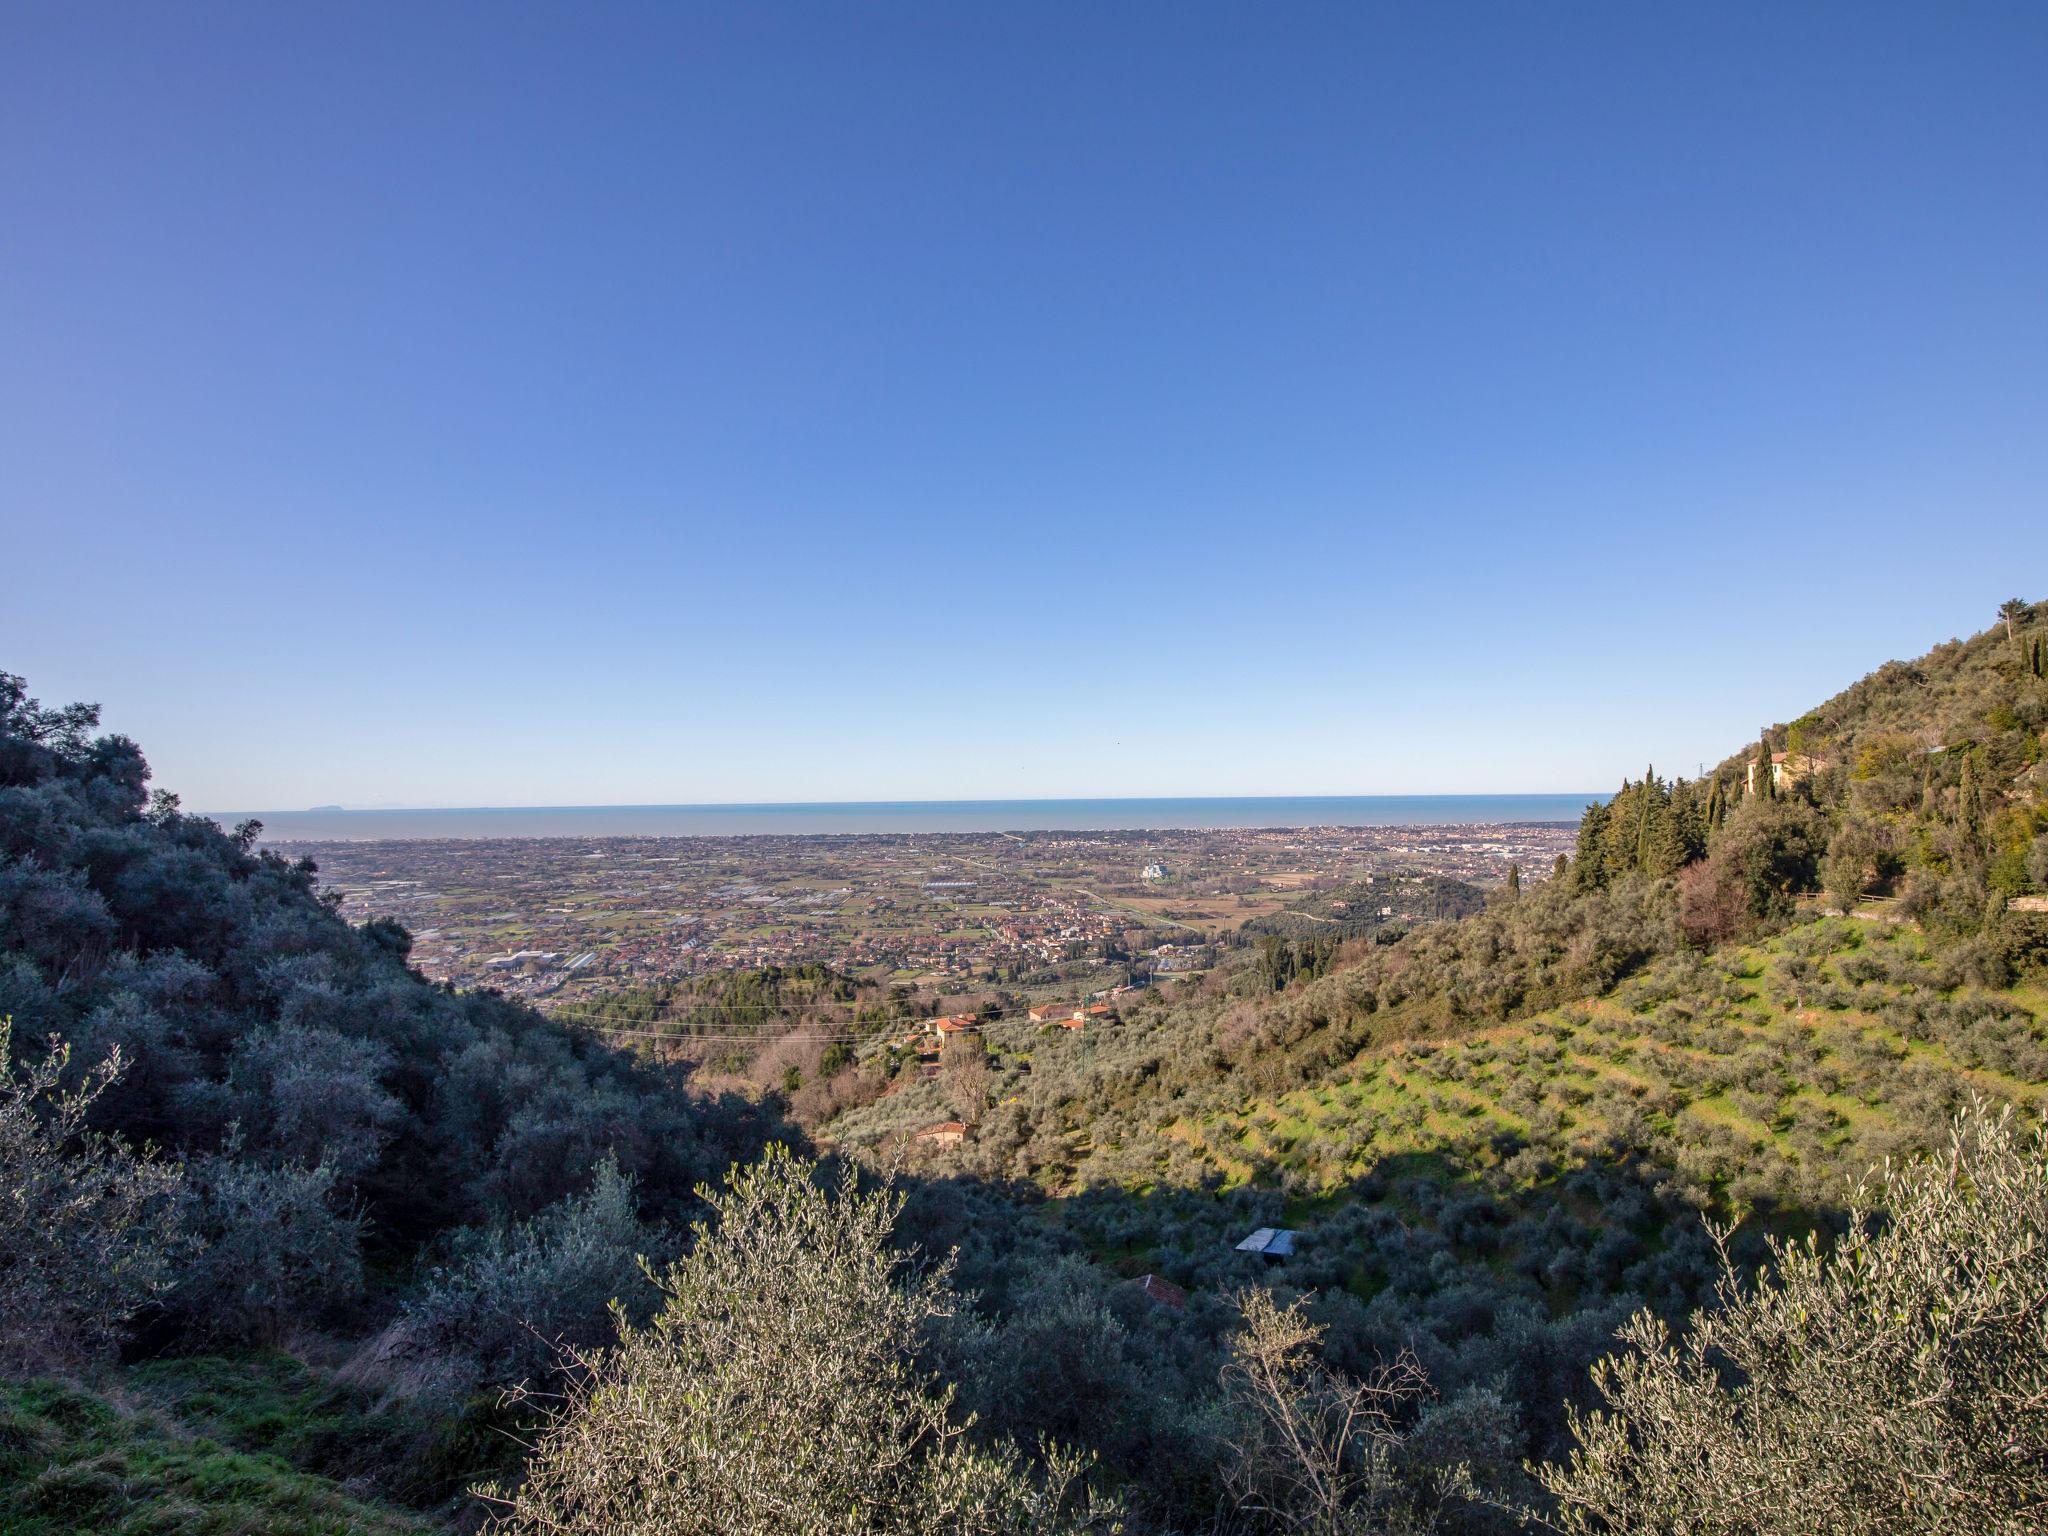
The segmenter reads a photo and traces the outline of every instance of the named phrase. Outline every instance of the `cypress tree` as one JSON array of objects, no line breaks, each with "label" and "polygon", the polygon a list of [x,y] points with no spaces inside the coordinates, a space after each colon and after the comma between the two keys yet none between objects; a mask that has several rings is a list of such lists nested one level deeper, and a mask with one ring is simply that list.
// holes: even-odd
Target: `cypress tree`
[{"label": "cypress tree", "polygon": [[1637,819],[1635,845],[1633,852],[1633,868],[1639,872],[1648,872],[1651,862],[1650,834],[1653,797],[1656,792],[1656,781],[1653,763],[1647,767]]},{"label": "cypress tree", "polygon": [[1681,831],[1682,854],[1681,863],[1689,863],[1705,855],[1713,823],[1707,811],[1707,803],[1712,789],[1719,781],[1695,782],[1687,801],[1687,815]]},{"label": "cypress tree", "polygon": [[1582,819],[1578,835],[1576,853],[1571,865],[1575,889],[1590,890],[1605,884],[1606,874],[1603,844],[1609,816],[1608,807],[1595,804],[1588,807]]},{"label": "cypress tree", "polygon": [[1982,820],[1982,799],[1976,768],[1977,751],[1973,749],[1964,754],[1960,780],[1958,800],[1958,820],[1960,829],[1973,853],[1977,850],[1981,836]]}]

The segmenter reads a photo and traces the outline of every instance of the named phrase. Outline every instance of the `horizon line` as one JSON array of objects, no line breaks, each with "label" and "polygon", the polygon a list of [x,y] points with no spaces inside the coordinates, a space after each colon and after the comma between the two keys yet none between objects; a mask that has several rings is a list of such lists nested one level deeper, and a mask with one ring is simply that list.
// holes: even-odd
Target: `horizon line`
[{"label": "horizon line", "polygon": [[679,802],[534,803],[512,805],[349,805],[339,803],[260,810],[196,809],[188,814],[205,817],[322,814],[329,815],[539,811],[705,810],[710,811],[818,809],[858,807],[947,807],[1235,802],[1332,802],[1385,800],[1606,799],[1610,792],[1577,790],[1499,790],[1495,791],[1421,791],[1353,793],[1111,795],[1093,796],[1019,796],[946,798]]}]

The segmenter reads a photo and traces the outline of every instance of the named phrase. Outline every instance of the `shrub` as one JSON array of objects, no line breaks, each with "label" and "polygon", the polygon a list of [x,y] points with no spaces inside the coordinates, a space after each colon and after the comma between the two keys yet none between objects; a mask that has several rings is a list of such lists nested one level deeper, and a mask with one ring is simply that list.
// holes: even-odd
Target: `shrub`
[{"label": "shrub", "polygon": [[12,1020],[0,1019],[0,1357],[33,1364],[103,1350],[117,1341],[121,1328],[141,1307],[166,1289],[184,1242],[178,1219],[179,1171],[85,1125],[96,1099],[118,1081],[125,1066],[118,1050],[89,1073],[76,1091],[61,1087],[70,1061],[70,1050],[53,1035],[42,1059],[17,1072],[12,1065]]},{"label": "shrub", "polygon": [[1690,1536],[1865,1530],[1950,1536],[2037,1531],[2048,1488],[2048,1261],[2048,1140],[2024,1138],[2009,1118],[1978,1105],[1957,1117],[1946,1157],[1882,1171],[1877,1191],[1889,1218],[1875,1222],[1860,1190],[1848,1233],[1835,1249],[1772,1240],[1770,1275],[1756,1288],[1742,1286],[1724,1245],[1718,1310],[1696,1314],[1680,1345],[1650,1312],[1638,1313],[1621,1332],[1631,1352],[1603,1360],[1594,1373],[1608,1410],[1570,1416],[1578,1445],[1566,1464],[1541,1469],[1565,1532],[1685,1533]]},{"label": "shrub", "polygon": [[1054,1451],[1035,1472],[1009,1447],[976,1448],[950,1414],[953,1395],[913,1363],[925,1328],[957,1307],[944,1264],[913,1272],[889,1242],[902,1197],[860,1192],[850,1169],[831,1191],[817,1183],[815,1166],[774,1145],[757,1165],[733,1172],[723,1192],[702,1191],[718,1221],[695,1224],[695,1249],[657,1280],[665,1304],[645,1329],[620,1319],[617,1346],[594,1358],[548,1426],[519,1492],[507,1499],[503,1530],[558,1533],[640,1532],[652,1536],[744,1536],[748,1533],[1033,1533],[1083,1530],[1099,1512],[1078,1493],[1079,1459]]},{"label": "shrub", "polygon": [[524,1224],[463,1233],[449,1244],[447,1263],[437,1266],[377,1350],[384,1361],[426,1361],[460,1393],[487,1381],[508,1384],[552,1374],[562,1362],[564,1350],[593,1349],[611,1333],[610,1310],[616,1303],[637,1320],[644,1318],[653,1290],[641,1266],[642,1259],[665,1260],[673,1251],[665,1233],[642,1224],[636,1216],[634,1183],[609,1155],[599,1164],[588,1192],[567,1197]]},{"label": "shrub", "polygon": [[[1235,1421],[1224,1474],[1238,1513],[1262,1529],[1330,1536],[1372,1532],[1377,1536],[1416,1536],[1436,1529],[1441,1506],[1472,1491],[1468,1467],[1434,1463],[1408,1442],[1406,1427],[1429,1394],[1428,1384],[1416,1362],[1406,1357],[1360,1381],[1333,1372],[1316,1355],[1324,1329],[1307,1321],[1301,1301],[1283,1308],[1262,1288],[1238,1297],[1243,1328],[1230,1340],[1231,1357],[1223,1376],[1227,1406]],[[1448,1443],[1463,1444],[1475,1437],[1462,1433]]]},{"label": "shrub", "polygon": [[[279,1161],[333,1167],[341,1183],[351,1183],[376,1163],[393,1125],[403,1118],[401,1107],[379,1080],[390,1068],[390,1052],[377,1042],[349,1038],[327,1028],[286,1025],[253,1031],[237,1041],[230,1058],[229,1087],[237,1119],[249,1129],[252,1146]],[[303,992],[327,1001],[322,989],[306,988]],[[290,1001],[303,1004],[303,993]]]},{"label": "shrub", "polygon": [[188,1220],[201,1245],[179,1277],[173,1303],[190,1326],[212,1339],[274,1339],[290,1321],[314,1319],[356,1299],[362,1291],[361,1218],[334,1209],[336,1174],[331,1165],[267,1167],[242,1160],[238,1130],[221,1153],[197,1159],[189,1167]]},{"label": "shrub", "polygon": [[1702,859],[1683,867],[1676,880],[1679,929],[1687,942],[1702,947],[1710,947],[1732,938],[1742,931],[1749,917],[1747,897],[1738,871],[1728,862]]}]

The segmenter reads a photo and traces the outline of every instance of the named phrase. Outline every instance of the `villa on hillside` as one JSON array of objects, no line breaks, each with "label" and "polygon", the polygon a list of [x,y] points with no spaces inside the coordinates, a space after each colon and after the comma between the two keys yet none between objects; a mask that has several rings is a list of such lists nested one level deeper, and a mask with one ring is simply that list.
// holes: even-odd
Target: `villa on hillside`
[{"label": "villa on hillside", "polygon": [[966,1130],[964,1123],[959,1121],[949,1121],[930,1125],[915,1133],[915,1140],[929,1143],[944,1148],[957,1147],[965,1140]]},{"label": "villa on hillside", "polygon": [[[1827,768],[1830,764],[1825,760],[1807,754],[1782,752],[1771,753],[1771,777],[1773,790],[1782,790]],[[1746,793],[1755,794],[1758,788],[1757,760],[1752,757],[1747,766]]]}]

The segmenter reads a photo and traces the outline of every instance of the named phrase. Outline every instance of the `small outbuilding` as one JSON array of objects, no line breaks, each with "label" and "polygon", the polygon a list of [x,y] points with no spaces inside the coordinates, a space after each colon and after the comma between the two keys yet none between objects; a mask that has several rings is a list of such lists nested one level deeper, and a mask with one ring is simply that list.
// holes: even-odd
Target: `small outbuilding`
[{"label": "small outbuilding", "polygon": [[965,1138],[967,1128],[961,1121],[949,1121],[930,1125],[916,1132],[915,1139],[920,1142],[925,1142],[947,1148],[959,1146]]},{"label": "small outbuilding", "polygon": [[1236,1251],[1261,1255],[1270,1262],[1277,1262],[1294,1255],[1297,1232],[1293,1230],[1263,1227],[1256,1230],[1236,1245]]}]

